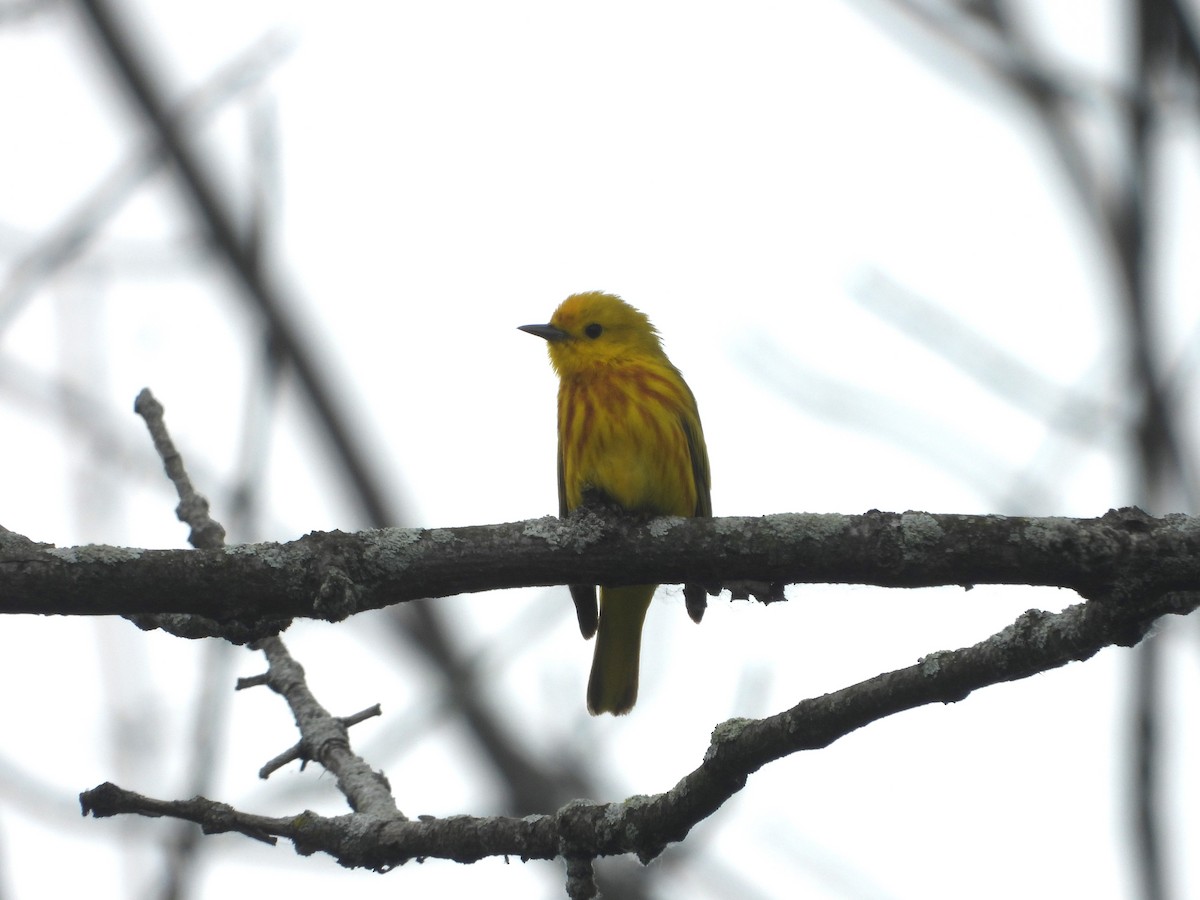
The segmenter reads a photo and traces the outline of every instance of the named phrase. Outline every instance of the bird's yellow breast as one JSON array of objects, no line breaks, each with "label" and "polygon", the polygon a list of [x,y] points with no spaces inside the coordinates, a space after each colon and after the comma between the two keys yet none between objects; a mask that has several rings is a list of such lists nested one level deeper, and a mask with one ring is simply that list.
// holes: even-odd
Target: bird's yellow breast
[{"label": "bird's yellow breast", "polygon": [[696,514],[697,492],[684,422],[695,418],[697,433],[699,426],[691,396],[678,373],[670,365],[628,363],[598,367],[562,380],[559,395],[559,434],[567,508],[572,509],[581,504],[584,492],[590,488],[600,490],[624,509],[656,514],[688,516]]}]

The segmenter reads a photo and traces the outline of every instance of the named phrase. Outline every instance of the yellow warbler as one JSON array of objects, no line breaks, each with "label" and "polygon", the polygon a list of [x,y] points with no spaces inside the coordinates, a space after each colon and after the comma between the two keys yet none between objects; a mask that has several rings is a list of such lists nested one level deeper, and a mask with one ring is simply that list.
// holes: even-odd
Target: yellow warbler
[{"label": "yellow warbler", "polygon": [[[662,349],[660,337],[647,316],[611,293],[589,292],[570,296],[557,308],[548,324],[519,326],[521,330],[547,339],[550,361],[560,380],[558,399],[558,484],[560,517],[579,506],[589,492],[599,494],[620,508],[636,513],[683,516],[711,516],[709,465],[695,397]],[[594,585],[570,585],[584,638],[598,632],[587,695],[589,713],[627,713],[636,702],[642,626],[656,585],[601,587],[598,620]],[[685,586],[688,612],[698,622],[704,611],[705,595],[702,586]]]}]

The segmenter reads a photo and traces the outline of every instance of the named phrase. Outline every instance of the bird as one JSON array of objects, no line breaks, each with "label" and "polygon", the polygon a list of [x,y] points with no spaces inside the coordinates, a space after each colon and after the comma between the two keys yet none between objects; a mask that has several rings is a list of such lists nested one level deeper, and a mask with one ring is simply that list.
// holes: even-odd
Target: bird
[{"label": "bird", "polygon": [[[559,381],[557,405],[559,517],[595,500],[631,514],[706,517],[712,516],[709,461],[695,396],[663,350],[660,334],[645,314],[611,292],[592,291],[570,295],[558,306],[547,324],[517,326],[520,330],[547,340],[550,361]],[[587,692],[587,709],[592,715],[629,713],[637,699],[642,627],[656,584],[600,587],[598,611],[595,585],[569,585],[583,637],[596,639]],[[699,623],[707,603],[704,586],[688,584],[683,590],[689,615]]]}]

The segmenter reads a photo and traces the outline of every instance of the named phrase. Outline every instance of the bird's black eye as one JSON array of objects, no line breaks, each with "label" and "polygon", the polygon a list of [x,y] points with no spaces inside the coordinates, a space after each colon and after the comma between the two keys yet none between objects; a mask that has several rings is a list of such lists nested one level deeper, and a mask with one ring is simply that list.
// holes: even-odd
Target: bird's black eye
[{"label": "bird's black eye", "polygon": [[589,338],[594,339],[599,337],[603,330],[602,326],[597,323],[591,323],[585,327],[584,332]]}]

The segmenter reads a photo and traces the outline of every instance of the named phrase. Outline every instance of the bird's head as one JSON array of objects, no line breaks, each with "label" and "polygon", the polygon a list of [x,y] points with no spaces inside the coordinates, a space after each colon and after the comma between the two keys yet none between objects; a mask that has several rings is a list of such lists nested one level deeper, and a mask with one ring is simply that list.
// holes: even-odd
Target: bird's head
[{"label": "bird's head", "polygon": [[616,295],[595,291],[572,295],[562,302],[546,325],[519,325],[519,329],[546,339],[552,364],[560,377],[583,371],[592,366],[626,360],[666,360],[658,333],[645,314],[628,304]]}]

